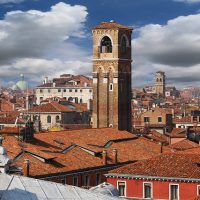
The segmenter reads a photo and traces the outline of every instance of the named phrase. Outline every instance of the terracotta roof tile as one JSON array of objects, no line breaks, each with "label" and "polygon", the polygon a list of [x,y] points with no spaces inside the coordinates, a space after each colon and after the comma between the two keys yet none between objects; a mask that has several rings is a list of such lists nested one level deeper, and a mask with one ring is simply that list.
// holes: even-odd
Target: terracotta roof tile
[{"label": "terracotta roof tile", "polygon": [[115,22],[103,22],[99,25],[94,27],[93,30],[96,29],[122,29],[129,30],[133,30],[133,29],[127,26],[125,26]]},{"label": "terracotta roof tile", "polygon": [[57,102],[51,102],[49,103],[40,105],[32,108],[27,111],[29,112],[74,112],[74,111],[65,106],[62,105]]},{"label": "terracotta roof tile", "polygon": [[183,139],[185,140],[182,140],[173,144],[168,146],[170,148],[177,151],[180,151],[188,149],[193,149],[191,148],[199,147],[199,146],[198,144],[187,139]]},{"label": "terracotta roof tile", "polygon": [[136,175],[147,176],[166,177],[187,178],[195,178],[199,179],[200,175],[200,168],[198,164],[196,164],[200,162],[200,158],[198,154],[187,154],[181,153],[177,154],[175,153],[172,153],[168,154],[164,154],[160,156],[154,157],[150,159],[145,160],[136,162],[137,163],[127,165],[123,167],[118,168],[111,171],[111,173],[124,174]]}]

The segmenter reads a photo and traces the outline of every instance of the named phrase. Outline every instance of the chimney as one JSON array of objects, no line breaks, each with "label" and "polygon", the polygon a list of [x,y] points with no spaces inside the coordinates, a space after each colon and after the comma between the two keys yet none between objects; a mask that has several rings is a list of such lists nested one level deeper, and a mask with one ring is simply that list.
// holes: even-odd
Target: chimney
[{"label": "chimney", "polygon": [[158,143],[160,144],[160,153],[163,153],[163,142]]},{"label": "chimney", "polygon": [[107,151],[105,150],[103,150],[102,154],[103,164],[106,165],[107,165]]},{"label": "chimney", "polygon": [[24,175],[25,176],[29,177],[30,173],[30,161],[27,159],[26,158],[24,164],[25,162]]},{"label": "chimney", "polygon": [[48,83],[48,77],[45,77],[44,82],[45,84]]},{"label": "chimney", "polygon": [[112,151],[113,156],[113,160],[116,165],[118,161],[117,160],[117,149],[115,147]]}]

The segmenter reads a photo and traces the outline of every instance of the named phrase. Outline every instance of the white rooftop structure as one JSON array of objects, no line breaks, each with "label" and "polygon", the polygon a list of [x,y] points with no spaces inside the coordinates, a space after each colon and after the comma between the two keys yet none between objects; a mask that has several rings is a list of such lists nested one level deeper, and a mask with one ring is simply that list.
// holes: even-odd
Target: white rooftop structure
[{"label": "white rooftop structure", "polygon": [[65,185],[60,184],[31,178],[21,176],[17,176],[4,174],[0,174],[0,200],[50,200],[48,199],[55,200],[119,200],[124,198],[114,197],[98,193],[94,193],[94,192],[73,186]]},{"label": "white rooftop structure", "polygon": [[96,186],[89,189],[91,191],[96,192],[94,193],[99,193],[111,196],[119,196],[119,193],[116,187],[115,187],[111,184],[105,182],[103,183],[102,183]]}]

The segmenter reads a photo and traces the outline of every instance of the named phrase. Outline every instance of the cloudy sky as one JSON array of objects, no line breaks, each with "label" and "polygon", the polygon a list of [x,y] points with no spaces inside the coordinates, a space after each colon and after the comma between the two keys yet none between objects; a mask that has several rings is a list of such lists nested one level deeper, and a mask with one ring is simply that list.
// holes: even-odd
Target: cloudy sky
[{"label": "cloudy sky", "polygon": [[18,80],[19,74],[23,73],[29,83],[32,87],[40,84],[45,76],[54,77],[58,76],[63,73],[69,73],[91,75],[92,41],[91,28],[103,21],[108,21],[112,20],[133,27],[134,29],[132,44],[133,52],[133,86],[141,86],[153,83],[153,79],[154,73],[158,70],[162,70],[166,72],[168,85],[174,85],[178,87],[191,86],[200,86],[200,0],[92,0],[66,0],[62,1],[54,0],[0,0],[0,76],[1,82],[5,85],[11,85]]}]

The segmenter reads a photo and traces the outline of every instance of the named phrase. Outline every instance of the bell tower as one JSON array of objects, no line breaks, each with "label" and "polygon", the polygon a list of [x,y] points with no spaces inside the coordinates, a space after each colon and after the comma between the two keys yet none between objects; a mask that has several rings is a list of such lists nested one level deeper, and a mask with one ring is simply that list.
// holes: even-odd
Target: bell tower
[{"label": "bell tower", "polygon": [[162,95],[164,98],[165,94],[165,73],[161,71],[157,71],[155,77],[155,93],[159,95]]},{"label": "bell tower", "polygon": [[93,117],[93,128],[112,127],[116,128],[120,130],[126,130],[131,131],[131,61],[132,63],[131,54],[131,40],[132,28],[113,22],[103,22],[98,26],[97,26],[92,29],[93,37]]}]

